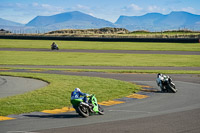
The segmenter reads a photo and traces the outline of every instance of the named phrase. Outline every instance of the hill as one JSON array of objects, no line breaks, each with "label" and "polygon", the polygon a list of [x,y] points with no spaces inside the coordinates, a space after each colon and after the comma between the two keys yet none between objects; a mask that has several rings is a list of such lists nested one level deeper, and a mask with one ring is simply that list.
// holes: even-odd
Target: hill
[{"label": "hill", "polygon": [[77,11],[74,11],[72,12],[67,12],[54,15],[50,16],[38,16],[33,19],[25,25],[11,21],[3,19],[0,18],[0,29],[3,29],[8,30],[14,33],[43,33],[64,29],[97,29],[106,27],[117,28],[124,28],[130,31],[144,30],[149,31],[161,31],[174,30],[187,29],[195,31],[200,31],[200,15],[197,15],[186,12],[180,11],[174,11],[170,13],[165,15],[158,13],[148,13],[144,15],[140,16],[120,16],[116,22],[114,23],[107,21],[103,19],[97,18],[93,16]]},{"label": "hill", "polygon": [[12,21],[0,18],[0,26],[23,26],[23,24]]},{"label": "hill", "polygon": [[114,23],[118,26],[116,27],[121,27],[125,28],[129,30],[145,30],[154,31],[171,30],[185,28],[193,30],[200,30],[200,15],[197,15],[186,12],[180,11],[175,11],[177,12],[172,12],[169,14],[165,15],[158,13],[149,13],[142,16],[120,16],[118,20]]},{"label": "hill", "polygon": [[25,25],[28,26],[41,27],[54,30],[61,29],[84,29],[95,28],[110,27],[114,27],[114,24],[108,21],[94,17],[90,15],[82,13],[78,11],[73,11],[75,12],[69,12],[58,14],[51,16],[38,16],[32,20],[27,24]]},{"label": "hill", "polygon": [[60,30],[52,31],[45,34],[55,34],[59,35],[57,34],[66,35],[81,35],[88,34],[92,35],[97,34],[127,34],[130,32],[124,28],[115,28],[105,27],[107,28],[93,29],[68,29]]}]

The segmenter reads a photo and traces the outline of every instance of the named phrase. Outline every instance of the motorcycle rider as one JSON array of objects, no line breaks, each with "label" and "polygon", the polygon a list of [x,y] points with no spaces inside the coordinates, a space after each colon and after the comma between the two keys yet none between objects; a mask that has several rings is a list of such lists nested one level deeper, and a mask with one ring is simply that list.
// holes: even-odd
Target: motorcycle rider
[{"label": "motorcycle rider", "polygon": [[[157,77],[156,81],[158,86],[160,86],[162,92],[169,92],[169,87],[171,88],[170,91],[171,92],[176,93],[177,91],[177,90],[174,83],[173,83],[171,78],[170,77],[170,76],[158,73],[157,76]],[[167,89],[166,86],[166,84],[168,84],[170,85],[167,85],[168,87]]]},{"label": "motorcycle rider", "polygon": [[58,49],[58,46],[54,41],[51,46],[52,49]]},{"label": "motorcycle rider", "polygon": [[169,78],[170,82],[171,81],[171,77],[170,79],[169,76],[159,73],[158,72],[156,81],[158,86],[160,86],[162,92],[163,90],[164,92],[164,89],[163,85],[164,79]]},{"label": "motorcycle rider", "polygon": [[[89,99],[89,102],[87,96],[90,96],[90,94],[84,93],[83,94],[79,88],[75,88],[75,89],[71,94],[71,100],[76,99],[82,99],[84,103],[88,104],[91,111],[91,112],[95,112],[93,110],[94,105],[93,105]],[[85,97],[80,97],[83,96]]]},{"label": "motorcycle rider", "polygon": [[[82,102],[88,103],[87,95],[88,96],[90,95],[85,93],[84,92],[83,94],[79,88],[75,88],[75,89],[71,94],[71,100],[74,99],[81,99],[84,101]],[[80,97],[83,96],[85,97]]]}]

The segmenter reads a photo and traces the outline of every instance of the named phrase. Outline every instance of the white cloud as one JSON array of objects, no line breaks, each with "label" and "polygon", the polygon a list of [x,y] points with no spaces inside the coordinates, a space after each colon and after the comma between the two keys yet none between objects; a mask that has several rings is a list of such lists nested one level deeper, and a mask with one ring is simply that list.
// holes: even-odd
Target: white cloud
[{"label": "white cloud", "polygon": [[64,8],[60,7],[47,4],[45,4],[33,3],[28,6],[32,11],[35,11],[41,14],[42,15],[51,15],[55,13],[60,13],[65,11]]},{"label": "white cloud", "polygon": [[[26,23],[28,22],[35,17],[39,15],[39,16],[43,16],[52,15],[60,13],[65,12],[65,9],[61,7],[48,4],[42,4],[34,2],[34,3],[25,4],[21,3],[5,3],[1,5],[0,4],[1,16],[2,18],[18,22],[22,23]],[[5,14],[8,12],[14,15],[9,15]]]},{"label": "white cloud", "polygon": [[142,8],[135,4],[131,4],[129,7],[133,10],[139,11],[143,9],[144,8]]},{"label": "white cloud", "polygon": [[143,10],[141,9],[144,9],[139,6],[135,4],[131,4],[127,6],[123,9],[128,10],[139,11]]},{"label": "white cloud", "polygon": [[90,10],[90,7],[78,4],[75,8],[77,9],[84,10]]},{"label": "white cloud", "polygon": [[158,9],[157,6],[153,5],[155,6],[150,6],[148,7],[148,11],[153,12]]},{"label": "white cloud", "polygon": [[163,13],[167,10],[165,8],[161,8],[155,5],[150,5],[152,6],[148,6],[147,11],[148,12],[156,12]]},{"label": "white cloud", "polygon": [[6,10],[9,9],[14,11],[15,13],[15,11],[20,12],[28,13],[32,14],[36,14],[37,13],[39,15],[48,15],[46,14],[50,15],[50,14],[63,12],[65,11],[64,8],[60,7],[47,4],[40,4],[35,2],[30,4],[14,3],[7,3],[2,6],[0,6],[0,8],[1,10],[6,9]]}]

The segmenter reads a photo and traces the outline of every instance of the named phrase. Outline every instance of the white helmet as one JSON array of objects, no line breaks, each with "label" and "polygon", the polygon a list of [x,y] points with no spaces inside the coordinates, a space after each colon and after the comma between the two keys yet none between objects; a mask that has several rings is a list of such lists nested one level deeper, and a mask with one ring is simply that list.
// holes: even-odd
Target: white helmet
[{"label": "white helmet", "polygon": [[74,88],[76,89],[74,91],[78,92],[82,91],[78,88]]}]

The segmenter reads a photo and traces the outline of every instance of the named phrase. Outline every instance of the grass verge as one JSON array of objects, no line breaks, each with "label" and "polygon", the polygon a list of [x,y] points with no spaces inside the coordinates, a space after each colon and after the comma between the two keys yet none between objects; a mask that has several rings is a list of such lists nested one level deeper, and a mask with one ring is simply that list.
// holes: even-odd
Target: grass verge
[{"label": "grass verge", "polygon": [[88,53],[58,52],[46,52],[14,51],[0,51],[0,64],[15,65],[61,65],[82,66],[176,66],[174,67],[179,66],[183,67],[186,66],[199,67],[200,65],[200,60],[199,62],[200,55],[175,55],[153,54],[127,54],[105,53]]},{"label": "grass verge", "polygon": [[103,69],[105,70],[101,69],[86,69],[88,70],[84,69],[68,69],[65,71],[80,72],[98,72],[113,73],[138,73],[143,74],[150,73],[154,74],[158,73],[173,74],[200,74],[200,71],[196,70],[107,70]]},{"label": "grass verge", "polygon": [[112,79],[97,78],[93,77],[73,76],[61,75],[51,74],[29,73],[22,73],[4,72],[0,72],[0,75],[6,75],[24,77],[39,79],[46,81],[50,83],[48,86],[23,94],[10,97],[2,98],[0,100],[0,116],[6,116],[12,114],[18,114],[30,112],[40,111],[48,109],[63,108],[61,107],[71,106],[70,102],[70,98],[71,92],[77,87],[81,88],[82,92],[91,94],[95,94],[99,102],[104,101],[110,100],[126,96],[132,93],[139,91],[140,87],[136,85],[130,83]]},{"label": "grass verge", "polygon": [[54,70],[66,72],[95,72],[112,73],[139,73],[143,74],[150,73],[154,74],[158,73],[173,74],[200,74],[200,71],[198,70],[121,70],[105,69],[72,69],[56,68],[36,68],[20,67],[3,67],[1,68],[0,66],[0,71],[4,71],[5,69],[5,71],[17,69],[27,70],[34,71],[47,71],[51,70],[55,71]]},{"label": "grass verge", "polygon": [[41,40],[29,40],[9,39],[0,39],[0,48],[41,48],[50,49],[50,44],[51,46],[52,42],[56,42],[58,45],[60,49],[86,49],[105,50],[152,50],[171,51],[200,51],[200,43],[160,43],[152,42],[154,43],[148,42],[104,42],[84,41],[65,41]]}]

